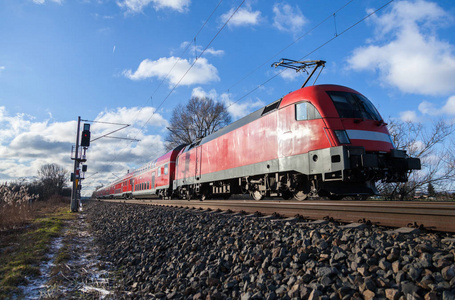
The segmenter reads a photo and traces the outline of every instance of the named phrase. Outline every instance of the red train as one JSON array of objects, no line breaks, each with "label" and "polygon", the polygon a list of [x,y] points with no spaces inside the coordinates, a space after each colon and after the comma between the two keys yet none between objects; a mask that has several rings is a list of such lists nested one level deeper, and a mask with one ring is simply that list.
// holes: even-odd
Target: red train
[{"label": "red train", "polygon": [[334,85],[317,85],[299,89],[214,133],[190,144],[181,146],[108,186],[94,193],[98,197],[122,198],[159,196],[163,198],[174,196],[187,199],[198,197],[202,199],[215,196],[228,198],[231,194],[248,193],[257,201],[266,196],[280,196],[286,199],[304,200],[311,195],[325,196],[331,199],[339,199],[345,196],[365,197],[377,193],[375,182],[381,180],[389,182],[405,182],[410,170],[420,169],[420,159],[408,157],[405,151],[396,149],[384,122],[377,110],[365,96],[350,88]]}]

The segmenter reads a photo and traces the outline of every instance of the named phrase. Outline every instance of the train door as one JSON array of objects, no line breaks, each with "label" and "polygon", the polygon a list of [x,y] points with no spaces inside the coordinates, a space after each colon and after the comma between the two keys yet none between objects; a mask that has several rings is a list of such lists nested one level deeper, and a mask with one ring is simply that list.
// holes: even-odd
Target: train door
[{"label": "train door", "polygon": [[152,190],[156,189],[155,188],[155,172],[153,172],[152,175]]},{"label": "train door", "polygon": [[200,146],[196,148],[196,155],[195,170],[195,174],[196,180],[199,180],[201,176],[202,157],[202,146]]},{"label": "train door", "polygon": [[294,134],[292,128],[293,123],[295,122],[294,111],[294,107],[295,106],[291,105],[279,110],[278,117],[278,157],[285,157],[289,156],[293,154],[294,142]]}]

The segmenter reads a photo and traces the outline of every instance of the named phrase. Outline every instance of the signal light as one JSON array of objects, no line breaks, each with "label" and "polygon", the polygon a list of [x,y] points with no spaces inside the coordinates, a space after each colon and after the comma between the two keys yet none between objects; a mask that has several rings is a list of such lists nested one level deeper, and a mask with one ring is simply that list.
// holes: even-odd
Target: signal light
[{"label": "signal light", "polygon": [[84,124],[84,129],[82,133],[81,146],[85,147],[89,147],[90,143],[90,124]]}]

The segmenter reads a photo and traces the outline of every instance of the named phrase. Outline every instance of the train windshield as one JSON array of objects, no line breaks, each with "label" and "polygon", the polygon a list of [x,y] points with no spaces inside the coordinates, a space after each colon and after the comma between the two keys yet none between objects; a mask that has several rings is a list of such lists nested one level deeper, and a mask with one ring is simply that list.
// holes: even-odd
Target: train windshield
[{"label": "train windshield", "polygon": [[330,91],[326,93],[328,93],[332,100],[336,108],[340,118],[354,118],[365,119],[370,120],[381,121],[382,119],[378,112],[372,103],[365,97],[359,94],[352,93],[346,92],[334,91]]}]

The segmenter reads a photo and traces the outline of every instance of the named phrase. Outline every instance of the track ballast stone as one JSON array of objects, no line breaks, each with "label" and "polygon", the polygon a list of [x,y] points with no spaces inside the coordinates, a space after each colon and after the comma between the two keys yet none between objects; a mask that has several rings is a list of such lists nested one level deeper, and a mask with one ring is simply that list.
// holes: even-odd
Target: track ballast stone
[{"label": "track ballast stone", "polygon": [[445,233],[395,234],[384,233],[384,228],[371,226],[360,229],[342,229],[333,222],[322,225],[288,222],[274,222],[264,219],[235,216],[168,207],[92,202],[86,209],[96,238],[119,277],[116,297],[126,298],[203,299],[455,299],[455,235]]}]

